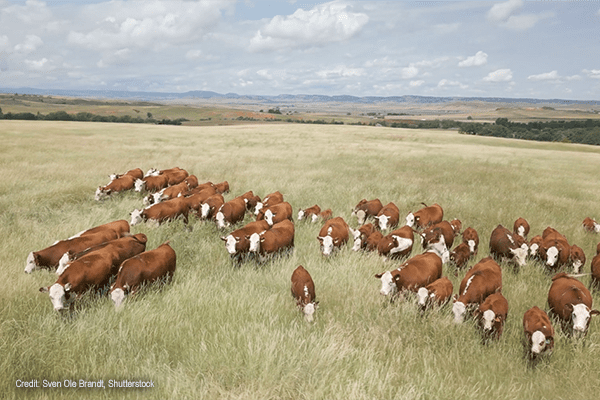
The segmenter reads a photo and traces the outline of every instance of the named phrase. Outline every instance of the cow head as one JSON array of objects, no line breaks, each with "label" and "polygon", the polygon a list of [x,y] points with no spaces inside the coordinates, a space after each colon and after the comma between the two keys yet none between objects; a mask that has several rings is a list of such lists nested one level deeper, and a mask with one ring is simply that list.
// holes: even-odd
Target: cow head
[{"label": "cow head", "polygon": [[259,201],[256,204],[254,213],[257,217],[260,211],[264,206],[263,202]]},{"label": "cow head", "polygon": [[429,291],[426,287],[421,287],[417,292],[417,296],[418,304],[422,309],[426,308],[429,300],[435,296],[432,292],[431,295]]},{"label": "cow head", "polygon": [[590,322],[591,316],[600,314],[600,311],[596,310],[590,310],[590,308],[584,304],[568,304],[564,307],[571,313],[573,333],[577,336],[584,336],[587,331]]},{"label": "cow head", "polygon": [[542,354],[549,354],[552,352],[554,345],[554,339],[552,336],[546,337],[543,332],[538,330],[534,332],[531,336],[530,341],[530,353],[532,357],[535,357]]},{"label": "cow head", "polygon": [[501,328],[502,320],[503,319],[501,316],[497,316],[493,310],[489,309],[482,313],[478,308],[477,312],[477,316],[480,318],[480,322],[482,326],[483,330],[485,334],[489,334],[493,331],[499,332]]},{"label": "cow head", "polygon": [[529,256],[533,258],[537,257],[538,253],[539,245],[538,243],[532,243],[529,247]]},{"label": "cow head", "polygon": [[43,293],[48,293],[53,306],[56,311],[62,311],[68,303],[70,296],[69,292],[71,288],[71,284],[69,283],[65,284],[64,286],[58,283],[56,283],[49,287],[43,287],[38,290]]},{"label": "cow head", "polygon": [[150,168],[146,173],[144,176],[144,177],[153,176],[158,176],[160,173],[160,171],[154,168]]},{"label": "cow head", "polygon": [[244,235],[246,236],[233,236],[231,234],[225,237],[221,237],[222,240],[226,242],[225,245],[227,250],[230,255],[234,255],[239,253],[243,251],[248,251],[250,247],[250,236]]},{"label": "cow head", "polygon": [[104,190],[100,187],[99,186],[95,193],[95,199],[96,201],[100,201],[106,198],[111,194],[111,190]]},{"label": "cow head", "polygon": [[143,222],[142,210],[141,210],[136,209],[131,212],[131,218],[130,225],[133,226]]},{"label": "cow head", "polygon": [[26,260],[26,264],[25,269],[24,268],[25,273],[30,273],[38,268],[36,260],[36,256],[33,251],[31,252],[30,252]]},{"label": "cow head", "polygon": [[306,321],[310,323],[314,322],[314,314],[316,310],[318,307],[318,302],[311,302],[305,305],[299,304],[299,306],[301,310],[304,315]]},{"label": "cow head", "polygon": [[413,213],[411,211],[406,217],[406,225],[410,227],[412,227],[415,225],[416,219]]},{"label": "cow head", "polygon": [[218,211],[216,215],[215,216],[217,227],[222,229],[226,227],[228,224],[225,219],[225,217],[222,211]]},{"label": "cow head", "polygon": [[201,206],[201,218],[204,219],[208,218],[209,213],[211,209],[210,205],[206,203],[203,203]]},{"label": "cow head", "polygon": [[129,292],[129,285],[125,284],[123,288],[113,288],[110,293],[111,299],[112,300],[114,304],[116,309],[117,309],[122,305],[125,300],[127,295]]},{"label": "cow head", "polygon": [[515,261],[519,267],[523,267],[525,264],[528,251],[527,248],[521,247],[517,247],[519,248],[510,249],[511,254],[512,253],[513,257],[513,261]]},{"label": "cow head", "polygon": [[[446,263],[450,261],[450,253],[447,248],[444,236],[443,236],[439,230],[432,242],[424,242],[424,246],[426,249],[426,251],[432,252],[438,255],[442,259],[442,263]],[[439,229],[435,228],[437,229],[433,231],[437,231]]]},{"label": "cow head", "polygon": [[398,292],[398,288],[395,282],[391,271],[387,271],[383,273],[374,275],[376,278],[380,279],[381,285],[380,294],[384,296],[393,295]]},{"label": "cow head", "polygon": [[61,275],[67,268],[72,260],[72,256],[70,252],[68,251],[63,254],[59,261],[58,269],[57,267],[56,273],[57,275]]},{"label": "cow head", "polygon": [[454,322],[457,323],[463,323],[466,312],[466,306],[463,302],[459,301],[458,302],[455,296],[455,302],[454,300],[452,311],[454,315]]},{"label": "cow head", "polygon": [[266,220],[269,225],[269,226],[273,226],[273,218],[274,218],[276,214],[271,211],[273,210],[267,209],[264,214],[264,220]]},{"label": "cow head", "polygon": [[135,182],[135,189],[133,189],[137,192],[141,192],[145,187],[145,181],[141,180],[142,179],[137,179]]},{"label": "cow head", "polygon": [[[249,238],[250,242],[249,251],[252,252],[258,252],[260,249],[260,245],[262,238],[261,239],[261,234],[257,233],[253,233]],[[266,232],[267,231],[263,231],[262,233]]]},{"label": "cow head", "polygon": [[298,218],[297,216],[298,221],[300,221],[304,219],[305,215],[305,211],[301,209],[298,212]]}]

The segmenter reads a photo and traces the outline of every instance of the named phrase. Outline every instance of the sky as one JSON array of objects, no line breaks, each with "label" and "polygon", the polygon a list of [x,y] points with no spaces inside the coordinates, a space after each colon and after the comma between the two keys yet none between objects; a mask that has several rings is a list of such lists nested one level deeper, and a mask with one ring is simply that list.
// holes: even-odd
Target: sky
[{"label": "sky", "polygon": [[206,0],[20,1],[0,0],[0,88],[29,87],[47,89],[101,90],[163,92],[184,92],[196,90],[259,95],[304,94],[370,96],[506,97],[551,99],[600,100],[600,1],[382,1]]}]

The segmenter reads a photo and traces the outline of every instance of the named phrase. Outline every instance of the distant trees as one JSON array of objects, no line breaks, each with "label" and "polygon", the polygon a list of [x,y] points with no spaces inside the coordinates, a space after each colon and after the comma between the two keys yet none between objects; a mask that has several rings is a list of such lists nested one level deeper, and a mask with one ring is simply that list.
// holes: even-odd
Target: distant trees
[{"label": "distant trees", "polygon": [[39,113],[36,115],[28,112],[22,113],[10,113],[3,114],[0,108],[0,119],[15,120],[37,120],[60,121],[104,122],[121,123],[147,123],[169,125],[180,125],[188,119],[182,118],[178,118],[174,120],[168,119],[163,119],[159,121],[151,118],[152,113],[148,113],[150,118],[144,119],[138,116],[139,117],[133,117],[129,115],[117,116],[113,115],[109,116],[104,116],[98,115],[88,112],[80,112],[76,114],[70,114],[65,111],[58,111],[49,113],[45,115]]}]

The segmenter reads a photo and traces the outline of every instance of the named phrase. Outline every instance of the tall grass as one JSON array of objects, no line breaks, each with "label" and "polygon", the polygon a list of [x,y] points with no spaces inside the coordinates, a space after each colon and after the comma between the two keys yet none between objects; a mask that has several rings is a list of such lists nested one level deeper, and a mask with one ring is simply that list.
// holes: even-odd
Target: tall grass
[{"label": "tall grass", "polygon": [[[86,293],[70,315],[58,316],[38,288],[55,282],[54,272],[23,273],[26,255],[91,226],[122,218],[141,205],[141,194],[123,193],[101,203],[93,201],[95,188],[106,183],[110,173],[132,169],[183,167],[203,181],[230,181],[229,199],[250,189],[262,196],[279,189],[296,210],[316,203],[355,224],[349,212],[361,198],[380,198],[384,204],[392,200],[404,215],[419,208],[421,202],[442,204],[447,218],[457,218],[480,233],[480,254],[470,265],[487,255],[490,231],[500,223],[510,228],[520,215],[530,222],[533,236],[551,224],[584,250],[589,260],[593,257],[599,236],[584,233],[580,226],[584,216],[599,216],[600,187],[594,184],[600,165],[600,148],[465,136],[449,131],[426,131],[348,126],[269,125],[207,128],[70,123],[1,121],[0,194],[0,271],[4,278],[0,297],[0,397],[54,399],[70,395],[82,398],[279,399],[448,399],[597,398],[595,371],[600,370],[600,322],[593,318],[587,338],[576,342],[558,330],[554,355],[532,367],[522,355],[522,313],[535,304],[544,309],[551,276],[533,261],[517,272],[503,264],[503,292],[511,306],[503,337],[497,342],[484,344],[472,322],[454,325],[449,306],[420,315],[411,297],[393,304],[379,295],[379,282],[372,275],[395,267],[396,263],[382,261],[377,255],[350,252],[350,245],[328,260],[321,257],[316,239],[319,225],[297,222],[294,253],[263,264],[250,261],[236,268],[228,257],[216,225],[192,219],[189,229],[179,220],[156,228],[140,225],[131,230],[148,234],[148,250],[169,239],[177,254],[177,270],[170,285],[147,287],[116,312],[109,297]],[[301,263],[312,275],[320,304],[314,324],[306,324],[290,295],[290,273]],[[153,380],[155,389],[16,388],[16,381],[45,380]],[[464,273],[444,265],[444,272],[457,288]]]}]

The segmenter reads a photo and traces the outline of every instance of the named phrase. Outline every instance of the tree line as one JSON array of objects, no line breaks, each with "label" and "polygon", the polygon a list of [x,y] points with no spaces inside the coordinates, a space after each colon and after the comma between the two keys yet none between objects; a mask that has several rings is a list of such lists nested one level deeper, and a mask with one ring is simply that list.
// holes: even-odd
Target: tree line
[{"label": "tree line", "polygon": [[76,114],[70,114],[64,111],[52,112],[44,115],[40,113],[34,114],[30,112],[13,113],[11,112],[4,114],[0,107],[0,119],[11,120],[37,120],[60,121],[104,122],[121,123],[147,123],[151,124],[180,125],[188,119],[183,118],[178,118],[173,120],[169,119],[156,119],[152,118],[152,114],[148,113],[147,118],[137,117],[133,117],[129,115],[117,116],[114,115],[108,116],[97,115],[89,112],[80,112]]}]

